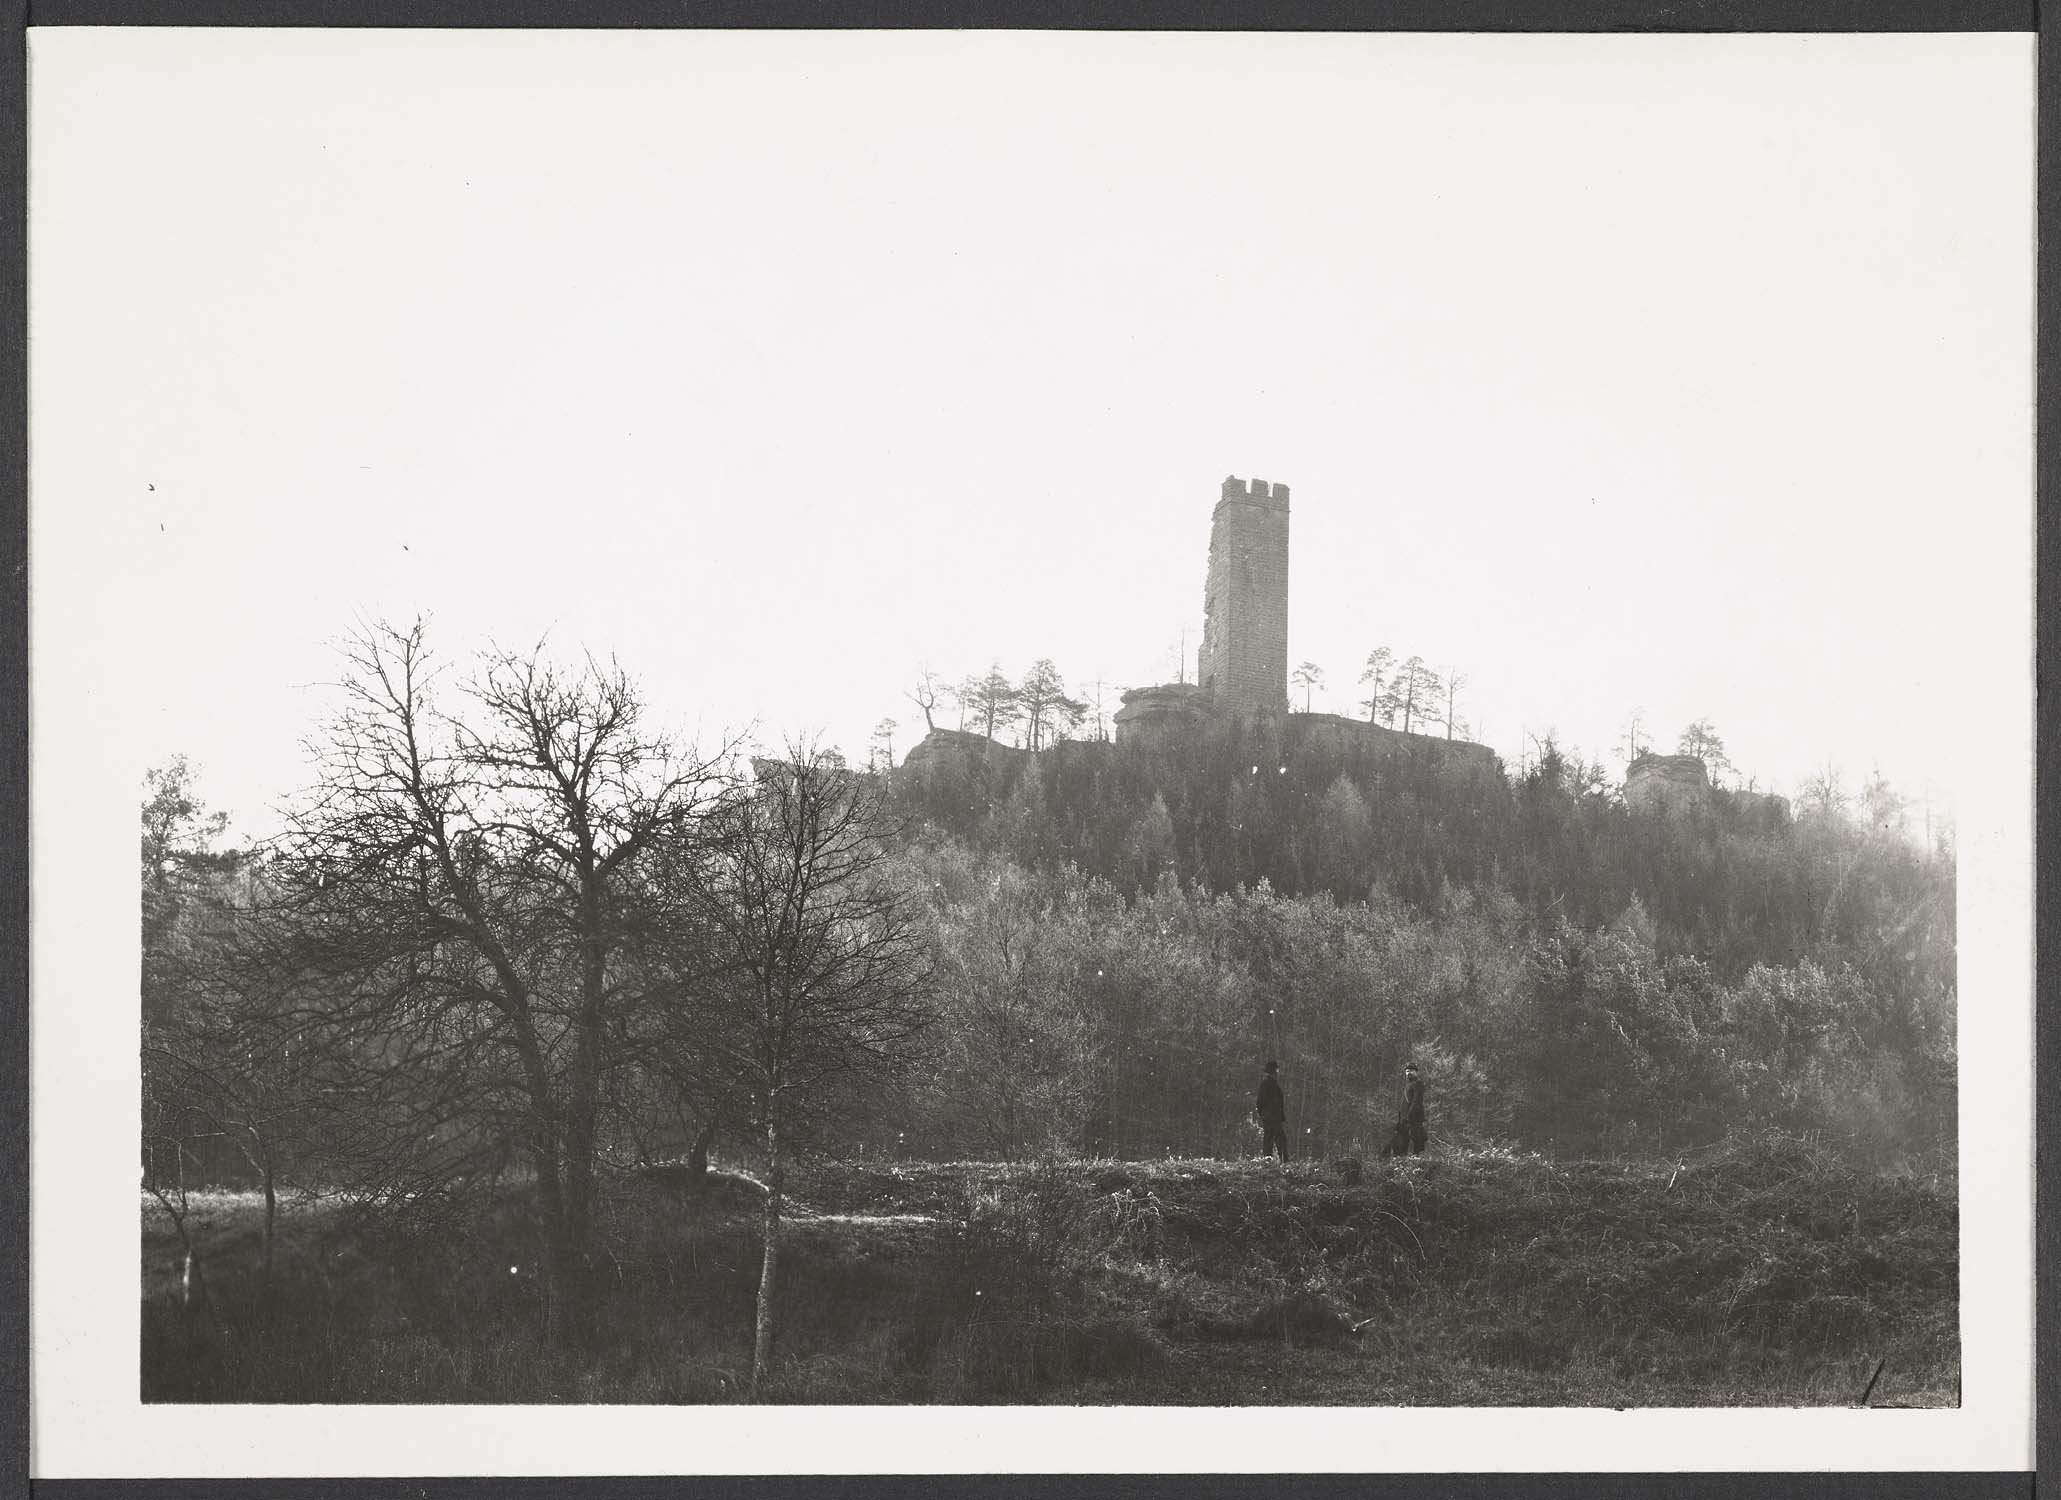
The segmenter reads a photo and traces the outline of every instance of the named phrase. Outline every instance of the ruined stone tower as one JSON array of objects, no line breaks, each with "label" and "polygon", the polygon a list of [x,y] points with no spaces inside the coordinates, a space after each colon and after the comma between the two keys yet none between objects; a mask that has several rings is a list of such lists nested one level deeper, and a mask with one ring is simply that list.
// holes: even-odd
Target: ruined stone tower
[{"label": "ruined stone tower", "polygon": [[1244,709],[1284,710],[1287,706],[1287,617],[1289,529],[1289,486],[1254,479],[1249,487],[1234,476],[1226,478],[1213,516],[1205,598],[1205,620],[1198,675],[1201,687],[1223,706]]}]

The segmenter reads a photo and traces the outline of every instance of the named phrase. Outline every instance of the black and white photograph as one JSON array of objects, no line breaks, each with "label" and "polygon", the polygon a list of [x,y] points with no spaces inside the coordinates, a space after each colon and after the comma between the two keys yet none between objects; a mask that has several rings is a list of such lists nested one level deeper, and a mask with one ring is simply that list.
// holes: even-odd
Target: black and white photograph
[{"label": "black and white photograph", "polygon": [[2034,116],[2029,35],[1585,36],[107,30],[32,33],[30,294],[35,780],[36,1435],[43,1472],[428,1473],[1202,1468],[2028,1467],[2030,1459]]}]

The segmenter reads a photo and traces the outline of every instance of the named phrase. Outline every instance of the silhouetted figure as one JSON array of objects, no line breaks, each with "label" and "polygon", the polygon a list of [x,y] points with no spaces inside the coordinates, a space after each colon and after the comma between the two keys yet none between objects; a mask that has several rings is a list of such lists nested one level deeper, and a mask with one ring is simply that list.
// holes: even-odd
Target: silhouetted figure
[{"label": "silhouetted figure", "polygon": [[1263,1154],[1277,1154],[1282,1162],[1286,1162],[1285,1097],[1277,1076],[1279,1063],[1269,1059],[1264,1066],[1264,1074],[1257,1093],[1255,1114],[1262,1126],[1264,1135]]},{"label": "silhouetted figure", "polygon": [[1410,1154],[1418,1154],[1424,1151],[1427,1141],[1425,1105],[1425,1089],[1416,1064],[1408,1063],[1405,1070],[1406,1086],[1398,1133],[1407,1134],[1407,1146]]}]

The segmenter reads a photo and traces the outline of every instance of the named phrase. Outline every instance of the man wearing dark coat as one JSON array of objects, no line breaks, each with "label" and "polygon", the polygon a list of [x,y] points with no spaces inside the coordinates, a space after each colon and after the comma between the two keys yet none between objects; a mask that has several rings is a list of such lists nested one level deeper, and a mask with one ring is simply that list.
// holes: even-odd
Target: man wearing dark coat
[{"label": "man wearing dark coat", "polygon": [[1427,1143],[1425,1104],[1425,1088],[1416,1065],[1413,1061],[1405,1066],[1406,1086],[1400,1121],[1401,1133],[1407,1133],[1409,1154],[1423,1153]]},{"label": "man wearing dark coat", "polygon": [[1263,1154],[1277,1154],[1282,1162],[1286,1162],[1285,1097],[1277,1078],[1278,1062],[1270,1059],[1265,1064],[1256,1099],[1255,1114],[1262,1126],[1264,1135]]}]

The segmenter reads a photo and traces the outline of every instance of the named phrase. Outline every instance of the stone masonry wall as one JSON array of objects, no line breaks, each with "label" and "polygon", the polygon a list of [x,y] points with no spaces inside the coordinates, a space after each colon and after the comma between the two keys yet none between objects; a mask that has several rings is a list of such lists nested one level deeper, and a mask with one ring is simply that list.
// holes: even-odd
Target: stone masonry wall
[{"label": "stone masonry wall", "polygon": [[1234,476],[1225,479],[1213,517],[1205,598],[1204,632],[1198,675],[1201,687],[1225,707],[1280,711],[1287,707],[1287,621],[1289,530],[1289,486],[1256,479],[1248,486]]}]

